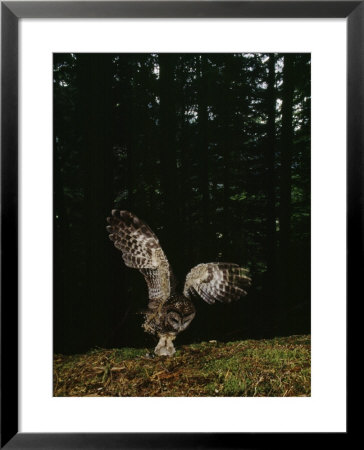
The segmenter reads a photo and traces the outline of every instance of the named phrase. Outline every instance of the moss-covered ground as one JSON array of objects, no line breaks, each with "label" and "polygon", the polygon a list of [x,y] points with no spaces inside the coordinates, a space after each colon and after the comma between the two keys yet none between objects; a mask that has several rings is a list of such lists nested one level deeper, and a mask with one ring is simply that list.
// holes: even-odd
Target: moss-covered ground
[{"label": "moss-covered ground", "polygon": [[117,349],[95,349],[85,354],[73,355],[65,355],[55,354],[54,359],[54,396],[61,396],[232,396],[283,397],[294,396],[310,396],[311,383],[310,378],[310,335],[302,335],[259,340],[248,340],[224,343],[212,341],[178,347],[175,355],[171,358],[151,356],[152,349],[121,348]]}]

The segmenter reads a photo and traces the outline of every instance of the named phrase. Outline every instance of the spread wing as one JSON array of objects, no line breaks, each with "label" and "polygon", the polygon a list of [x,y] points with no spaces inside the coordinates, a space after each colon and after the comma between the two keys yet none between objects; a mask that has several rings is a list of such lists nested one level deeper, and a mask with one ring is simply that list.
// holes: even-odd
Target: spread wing
[{"label": "spread wing", "polygon": [[216,300],[224,303],[228,303],[247,294],[246,289],[251,285],[251,279],[247,276],[248,270],[231,263],[208,263],[197,265],[187,274],[184,289],[184,295],[189,298],[196,294],[209,304],[213,304]]},{"label": "spread wing", "polygon": [[122,252],[122,257],[126,266],[138,269],[143,275],[146,281],[148,287],[149,303],[149,308],[154,309],[167,300],[173,291],[173,276],[171,268],[167,259],[161,247],[158,239],[151,229],[143,222],[130,212],[126,211],[113,210],[111,217],[106,218],[109,224],[106,228],[109,233],[109,237],[113,242],[115,247]]}]

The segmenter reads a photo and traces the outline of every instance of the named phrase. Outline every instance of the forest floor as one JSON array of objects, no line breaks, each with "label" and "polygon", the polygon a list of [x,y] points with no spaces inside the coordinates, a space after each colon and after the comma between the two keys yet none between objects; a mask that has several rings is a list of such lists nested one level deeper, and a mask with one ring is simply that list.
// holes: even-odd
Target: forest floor
[{"label": "forest floor", "polygon": [[171,396],[240,396],[275,397],[310,396],[311,386],[310,335],[301,335],[271,339],[238,341],[227,343],[212,341],[178,347],[175,355],[171,358],[150,356],[150,349],[123,348],[119,349],[95,349],[83,355],[54,355],[54,396]]}]

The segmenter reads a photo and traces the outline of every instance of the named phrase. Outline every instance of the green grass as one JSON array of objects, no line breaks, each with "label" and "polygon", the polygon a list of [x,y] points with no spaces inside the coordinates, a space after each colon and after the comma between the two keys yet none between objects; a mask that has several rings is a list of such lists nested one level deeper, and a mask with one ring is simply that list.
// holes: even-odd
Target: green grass
[{"label": "green grass", "polygon": [[54,355],[54,396],[61,396],[255,396],[259,397],[292,396],[310,396],[311,393],[310,335],[278,338],[267,340],[251,340],[222,343],[214,341],[179,347],[173,358],[158,357],[152,358],[146,356],[152,350],[127,348],[115,349],[94,349],[86,354],[69,356],[61,355]]}]

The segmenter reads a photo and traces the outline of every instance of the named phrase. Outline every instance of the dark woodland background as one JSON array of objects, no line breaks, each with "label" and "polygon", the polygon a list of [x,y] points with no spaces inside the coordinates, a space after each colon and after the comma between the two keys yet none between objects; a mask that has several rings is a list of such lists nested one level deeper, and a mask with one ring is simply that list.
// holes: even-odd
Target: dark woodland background
[{"label": "dark woodland background", "polygon": [[147,305],[146,283],[138,271],[125,267],[120,254],[108,239],[105,220],[112,208],[127,209],[146,221],[158,236],[183,290],[184,275],[197,263],[216,261],[235,262],[250,269],[253,283],[248,296],[231,305],[208,305],[196,299],[197,315],[190,327],[178,337],[177,345],[209,339],[227,340],[269,337],[310,332],[310,54],[54,54],[54,348],[56,352],[69,353],[82,352],[94,347],[153,347],[155,339],[141,329],[142,316],[135,314]]}]

